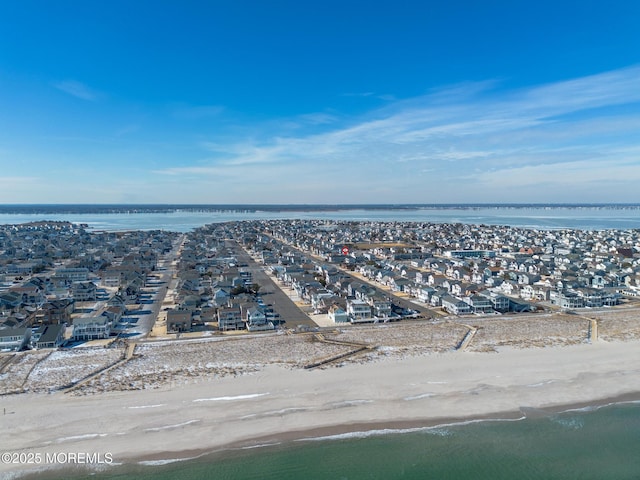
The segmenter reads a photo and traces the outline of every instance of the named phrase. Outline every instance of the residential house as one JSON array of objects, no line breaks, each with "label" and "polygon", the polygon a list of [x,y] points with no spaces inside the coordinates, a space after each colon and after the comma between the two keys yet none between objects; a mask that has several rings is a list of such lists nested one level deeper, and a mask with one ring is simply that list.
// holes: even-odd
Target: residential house
[{"label": "residential house", "polygon": [[57,324],[59,325],[44,325],[39,328],[38,337],[35,343],[38,349],[49,348],[57,348],[64,343],[65,326]]},{"label": "residential house", "polygon": [[348,299],[347,302],[347,313],[349,316],[351,323],[369,322],[372,321],[372,316],[371,309],[370,305],[363,300],[355,299]]},{"label": "residential house", "polygon": [[314,292],[311,296],[311,302],[314,312],[323,313],[328,311],[329,306],[333,303],[333,298],[336,296],[332,293],[324,289]]},{"label": "residential house", "polygon": [[412,284],[411,280],[404,278],[392,278],[389,284],[393,292],[406,292],[411,288]]},{"label": "residential house", "polygon": [[491,313],[493,310],[493,306],[491,302],[487,297],[480,295],[472,295],[474,296],[464,297],[463,300],[471,306],[472,312],[477,314],[486,313]]},{"label": "residential house", "polygon": [[329,308],[328,313],[329,319],[335,323],[349,323],[349,315],[344,308],[337,304],[334,304]]},{"label": "residential house", "polygon": [[509,311],[510,307],[510,299],[506,296],[491,292],[488,297],[492,305],[494,310],[504,313]]},{"label": "residential house", "polygon": [[576,293],[576,292],[566,290],[562,291],[551,291],[551,299],[552,303],[566,309],[583,308],[584,306],[584,298]]},{"label": "residential house", "polygon": [[29,343],[31,336],[31,328],[8,328],[4,329],[0,329],[0,351],[19,351],[25,348]]},{"label": "residential house", "polygon": [[231,296],[229,291],[227,289],[218,287],[214,289],[212,301],[217,306],[222,306],[227,304]]},{"label": "residential house", "polygon": [[14,291],[7,291],[0,294],[0,308],[11,309],[18,308],[22,303],[22,294]]},{"label": "residential house", "polygon": [[443,288],[437,288],[439,289],[434,289],[434,290],[431,294],[429,301],[429,304],[434,307],[441,306],[442,304],[442,298],[448,295],[448,291]]},{"label": "residential house", "polygon": [[24,285],[10,288],[8,292],[13,292],[21,295],[22,299],[22,304],[26,305],[35,306],[40,306],[45,302],[45,297],[43,288],[33,284],[26,284]]},{"label": "residential house", "polygon": [[245,323],[242,318],[240,307],[237,305],[230,307],[222,307],[218,309],[218,327],[220,331],[236,330],[240,330],[245,328]]},{"label": "residential house", "polygon": [[79,302],[90,301],[95,301],[97,298],[97,286],[92,282],[75,282],[71,284],[71,294],[73,299]]},{"label": "residential house", "polygon": [[69,283],[74,282],[84,282],[88,280],[89,271],[88,268],[80,267],[60,267],[55,270],[55,277],[66,279]]},{"label": "residential house", "polygon": [[458,315],[468,314],[472,313],[472,309],[471,305],[456,297],[449,295],[444,295],[441,299],[442,309],[451,314]]},{"label": "residential house", "polygon": [[373,310],[373,315],[378,318],[387,318],[391,315],[392,311],[392,301],[388,298],[378,294],[369,299],[369,303]]},{"label": "residential house", "polygon": [[425,303],[429,303],[432,294],[436,291],[434,288],[430,287],[422,287],[421,289],[420,287],[417,296],[417,298],[421,301]]},{"label": "residential house", "polygon": [[172,309],[167,311],[166,323],[167,329],[167,333],[190,332],[192,329],[192,312],[188,310]]},{"label": "residential house", "polygon": [[61,299],[59,300],[52,300],[43,304],[38,313],[37,319],[40,323],[47,324],[57,324],[70,323],[71,319],[71,314],[73,313],[75,306],[75,299]]},{"label": "residential house", "polygon": [[265,312],[261,308],[253,306],[247,310],[247,321],[246,319],[247,330],[251,332],[254,331],[259,331],[272,330],[275,328],[272,322],[268,321]]},{"label": "residential house", "polygon": [[614,294],[606,292],[601,289],[585,288],[579,288],[574,290],[578,295],[584,299],[584,306],[596,308],[604,306],[615,306],[618,302],[618,297]]},{"label": "residential house", "polygon": [[104,339],[109,338],[111,327],[111,321],[105,316],[99,316],[95,317],[84,317],[73,319],[73,340],[85,340]]}]

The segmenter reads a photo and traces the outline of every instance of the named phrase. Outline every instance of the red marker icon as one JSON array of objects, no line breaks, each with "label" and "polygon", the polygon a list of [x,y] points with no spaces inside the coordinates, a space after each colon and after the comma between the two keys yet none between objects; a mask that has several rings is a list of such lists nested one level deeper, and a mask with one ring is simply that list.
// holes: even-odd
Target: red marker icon
[{"label": "red marker icon", "polygon": [[343,246],[342,249],[342,254],[346,256],[347,255],[349,254],[349,248],[347,246]]}]

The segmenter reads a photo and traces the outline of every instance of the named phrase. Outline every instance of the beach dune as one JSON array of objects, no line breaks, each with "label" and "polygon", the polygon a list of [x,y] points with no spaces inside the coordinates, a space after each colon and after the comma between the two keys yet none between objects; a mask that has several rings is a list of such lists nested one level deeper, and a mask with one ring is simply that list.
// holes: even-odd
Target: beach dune
[{"label": "beach dune", "polygon": [[2,451],[5,460],[20,459],[22,453],[41,460],[36,463],[5,461],[0,463],[1,474],[65,466],[45,461],[55,455],[68,461],[68,454],[84,453],[114,464],[189,458],[223,448],[252,446],[296,439],[389,428],[411,428],[479,418],[519,418],[527,414],[628,399],[640,399],[640,341],[629,341],[527,349],[502,348],[499,353],[449,352],[402,358],[392,356],[365,363],[349,363],[337,368],[305,370],[272,364],[245,375],[207,378],[173,388],[169,385],[156,389],[116,392],[79,396],[60,393],[7,395],[0,397],[3,429]]}]

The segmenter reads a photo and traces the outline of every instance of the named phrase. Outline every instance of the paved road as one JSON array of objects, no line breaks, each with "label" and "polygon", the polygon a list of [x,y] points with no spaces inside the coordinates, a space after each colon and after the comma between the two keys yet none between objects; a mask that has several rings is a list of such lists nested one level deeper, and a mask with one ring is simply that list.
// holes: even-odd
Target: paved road
[{"label": "paved road", "polygon": [[267,304],[272,304],[274,311],[280,315],[280,319],[285,321],[284,325],[288,328],[295,328],[301,325],[312,328],[319,326],[309,318],[291,299],[264,271],[261,265],[254,261],[252,257],[234,240],[228,240],[226,245],[232,249],[240,264],[247,264],[249,269],[252,273],[253,282],[261,285],[260,292],[264,302]]},{"label": "paved road", "polygon": [[[394,304],[403,308],[417,311],[422,316],[426,318],[433,318],[439,315],[425,306],[414,303],[407,299],[396,295],[392,292],[381,288],[378,285],[367,279],[357,277],[351,274],[347,269],[335,264],[331,264],[339,269],[351,279],[354,281],[367,284],[374,288],[377,292],[383,296],[391,298]],[[308,252],[287,243],[285,245],[295,250],[308,257],[311,257],[321,264],[327,263],[326,261]],[[281,244],[284,243],[273,237],[267,232],[262,232]]]},{"label": "paved road", "polygon": [[176,271],[176,262],[181,252],[181,248],[184,243],[186,236],[182,235],[174,245],[173,249],[158,261],[158,267],[148,284],[147,288],[142,290],[145,294],[147,303],[143,303],[140,310],[148,313],[137,315],[135,311],[128,317],[139,317],[135,326],[125,331],[125,336],[139,338],[137,337],[145,336],[150,332],[158,318],[159,313],[164,300],[167,294],[174,275]]}]

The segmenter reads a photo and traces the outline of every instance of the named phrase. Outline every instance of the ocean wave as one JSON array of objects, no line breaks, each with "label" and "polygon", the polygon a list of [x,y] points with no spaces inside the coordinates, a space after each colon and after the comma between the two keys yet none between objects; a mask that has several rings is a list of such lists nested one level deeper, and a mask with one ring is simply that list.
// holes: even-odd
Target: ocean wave
[{"label": "ocean wave", "polygon": [[538,387],[550,384],[556,382],[556,380],[546,380],[548,381],[543,381],[538,383],[532,384],[528,384],[524,386],[528,387]]},{"label": "ocean wave", "polygon": [[57,438],[55,442],[58,443],[70,442],[78,440],[83,440],[103,437],[108,435],[105,433],[94,433],[90,434],[86,434],[66,437]]},{"label": "ocean wave", "polygon": [[280,445],[282,443],[280,442],[273,442],[271,443],[259,444],[241,447],[240,449],[243,450],[248,450],[252,449],[268,447]]},{"label": "ocean wave", "polygon": [[404,397],[403,400],[406,401],[411,401],[420,399],[425,398],[429,398],[437,395],[433,393],[422,393],[424,394],[420,394],[412,396]]},{"label": "ocean wave", "polygon": [[133,406],[127,407],[125,408],[132,409],[138,409],[155,408],[164,406],[167,404],[153,404],[155,405],[151,405]]},{"label": "ocean wave", "polygon": [[332,409],[343,408],[361,405],[373,403],[375,400],[363,399],[357,400],[349,400],[338,402],[331,403],[327,405],[328,409]]},{"label": "ocean wave", "polygon": [[192,420],[185,422],[177,424],[169,425],[158,427],[149,428],[144,430],[146,432],[155,432],[165,430],[178,428],[196,423],[198,423],[202,420],[194,419],[196,420]]},{"label": "ocean wave", "polygon": [[375,436],[379,436],[391,434],[413,433],[422,431],[426,428],[420,427],[404,429],[378,429],[361,431],[349,432],[339,434],[316,437],[309,437],[296,440],[297,442],[316,441],[326,441],[359,438],[366,438]]},{"label": "ocean wave", "polygon": [[198,456],[194,457],[178,458],[171,459],[167,459],[147,461],[142,461],[136,462],[140,465],[149,466],[160,466],[180,462],[198,459],[200,457]]},{"label": "ocean wave", "polygon": [[255,398],[265,396],[270,394],[268,393],[259,393],[257,394],[252,394],[233,396],[216,397],[208,398],[195,399],[191,402],[197,402],[218,401],[226,401],[241,400]]},{"label": "ocean wave", "polygon": [[583,412],[586,413],[596,411],[603,408],[615,406],[626,405],[640,405],[640,400],[630,400],[626,401],[611,402],[605,404],[597,405],[589,405],[582,407],[566,409],[559,413]]},{"label": "ocean wave", "polygon": [[325,441],[340,440],[358,438],[365,438],[377,436],[401,434],[414,433],[419,433],[421,432],[441,436],[448,436],[454,434],[448,428],[486,422],[518,422],[526,419],[526,416],[515,418],[486,418],[465,420],[424,427],[376,429],[350,432],[332,435],[316,437],[306,437],[294,441],[298,442]]},{"label": "ocean wave", "polygon": [[242,420],[253,418],[258,418],[274,416],[279,416],[283,415],[308,411],[309,409],[305,407],[289,407],[291,408],[286,408],[278,410],[249,414],[239,418]]}]

